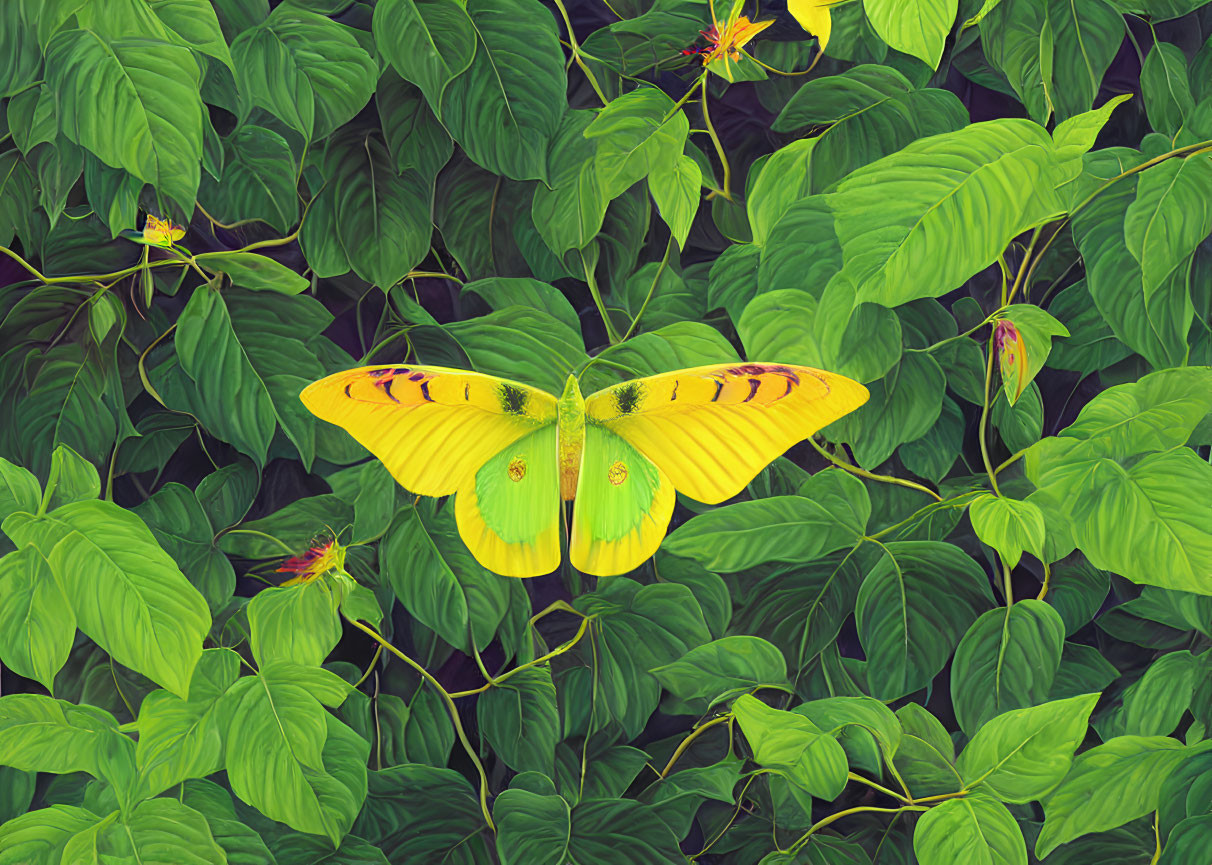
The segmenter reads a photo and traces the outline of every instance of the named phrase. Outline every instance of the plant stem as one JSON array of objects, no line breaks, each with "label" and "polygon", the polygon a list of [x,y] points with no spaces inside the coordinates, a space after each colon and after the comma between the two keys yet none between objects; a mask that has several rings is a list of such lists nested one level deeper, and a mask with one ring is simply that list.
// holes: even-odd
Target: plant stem
[{"label": "plant stem", "polygon": [[582,261],[586,282],[589,288],[591,296],[603,321],[608,340],[612,345],[621,342],[620,338],[612,322],[601,296],[594,274],[594,270],[586,260],[583,251],[579,251],[579,255]]},{"label": "plant stem", "polygon": [[791,846],[788,852],[792,855],[798,853],[800,849],[807,844],[812,835],[818,831],[845,817],[860,813],[874,812],[899,814],[906,811],[927,811],[928,807],[916,805],[905,805],[895,808],[886,808],[866,806],[860,806],[844,810],[824,818],[809,828],[805,834]]},{"label": "plant stem", "polygon": [[870,787],[890,797],[911,805],[913,800],[905,797],[877,783],[850,771],[847,776],[849,780],[857,781]]},{"label": "plant stem", "polygon": [[942,498],[939,494],[920,484],[909,480],[892,476],[877,474],[853,465],[828,452],[814,440],[811,436],[807,440],[815,450],[832,464],[851,473],[871,480],[899,485],[923,492],[941,502]]},{"label": "plant stem", "polygon": [[667,265],[674,237],[671,232],[663,255],[646,296],[642,304],[621,340],[625,342],[635,330],[654,293],[664,269]]},{"label": "plant stem", "polygon": [[1037,596],[1037,600],[1044,600],[1050,588],[1051,571],[1047,561],[1043,561],[1044,579],[1043,584],[1039,593]]},{"label": "plant stem", "polygon": [[553,0],[564,22],[573,59],[585,75],[595,93],[604,106],[611,102],[604,94],[593,73],[581,57],[581,53],[567,12],[562,0]]},{"label": "plant stem", "polygon": [[713,727],[731,720],[732,714],[725,714],[707,721],[695,728],[678,746],[660,774],[661,779],[667,777],[677,761],[697,738],[707,730]]},{"label": "plant stem", "polygon": [[709,115],[707,75],[703,75],[701,79],[701,106],[706,128],[722,165],[723,175],[722,188],[718,191],[727,200],[731,200],[730,187],[731,170],[727,155],[717,134]]},{"label": "plant stem", "polygon": [[989,456],[986,438],[987,421],[990,410],[990,394],[993,366],[993,338],[991,334],[988,344],[986,372],[984,387],[984,397],[978,429],[978,437],[983,463],[995,495],[1000,496],[1000,492],[997,482],[996,473],[993,469]]},{"label": "plant stem", "polygon": [[585,616],[580,627],[572,639],[559,646],[540,657],[519,666],[502,674],[494,679],[488,676],[486,671],[481,669],[489,680],[486,684],[477,688],[465,691],[450,693],[451,698],[457,698],[475,695],[486,691],[493,686],[498,686],[519,672],[545,663],[552,659],[569,651],[576,646],[587,630],[594,616]]},{"label": "plant stem", "polygon": [[415,671],[427,682],[436,689],[445,702],[459,740],[478,773],[480,784],[479,794],[481,810],[489,829],[495,833],[496,829],[491,817],[487,799],[488,793],[488,785],[487,776],[476,752],[469,742],[451,695],[422,665],[412,659],[389,642],[372,628],[342,613],[342,617],[348,622],[371,637],[374,641],[411,667]]}]

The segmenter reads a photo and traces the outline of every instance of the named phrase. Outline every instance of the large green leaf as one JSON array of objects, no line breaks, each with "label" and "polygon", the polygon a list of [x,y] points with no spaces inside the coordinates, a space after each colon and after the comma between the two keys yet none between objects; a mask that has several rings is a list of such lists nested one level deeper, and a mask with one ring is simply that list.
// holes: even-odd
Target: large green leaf
[{"label": "large green leaf", "polygon": [[463,775],[452,769],[430,767],[413,763],[369,773],[369,798],[354,828],[356,834],[371,841],[393,861],[445,861],[455,865],[484,865],[491,860],[481,831],[486,828],[473,788]]},{"label": "large green leaf", "polygon": [[1188,651],[1180,651],[1166,654],[1154,661],[1140,678],[1124,691],[1122,705],[1109,715],[1105,723],[1097,725],[1103,740],[1122,735],[1153,736],[1172,734],[1190,705],[1196,687],[1205,671],[1205,665]]},{"label": "large green leaf", "polygon": [[914,830],[913,849],[922,865],[951,865],[962,862],[986,865],[1027,865],[1026,844],[1021,830],[1006,806],[989,796],[977,794],[959,799],[946,800],[923,814]]},{"label": "large green leaf", "polygon": [[137,718],[139,734],[136,755],[141,791],[144,795],[155,795],[187,779],[205,777],[223,768],[223,738],[218,709],[220,700],[235,681],[240,671],[240,657],[229,649],[207,649],[203,653],[191,680],[188,700],[162,690],[154,691],[143,700]]},{"label": "large green leaf", "polygon": [[509,306],[486,315],[446,325],[443,330],[455,340],[467,356],[476,371],[522,381],[539,387],[551,393],[561,393],[569,374],[585,360],[584,344],[580,332],[545,311],[523,306]]},{"label": "large green leaf", "polygon": [[1044,800],[1045,822],[1035,846],[1036,856],[1045,857],[1058,846],[1088,833],[1111,829],[1152,811],[1157,807],[1160,789],[1168,774],[1182,762],[1188,751],[1177,740],[1161,737],[1122,736],[1080,754],[1064,781]]},{"label": "large green leaf", "polygon": [[72,838],[94,826],[100,818],[92,812],[80,807],[63,804],[55,804],[50,807],[29,811],[0,825],[0,843],[6,854],[16,862],[28,862],[37,865],[57,865],[61,860],[64,848]]},{"label": "large green leaf", "polygon": [[705,699],[711,701],[731,691],[750,690],[763,686],[780,686],[786,680],[786,663],[780,651],[773,645],[760,637],[745,635],[732,635],[695,648],[674,662],[650,670],[666,689],[683,700]]},{"label": "large green leaf", "polygon": [[621,799],[583,802],[572,809],[561,796],[511,788],[501,794],[494,803],[494,817],[498,824],[497,849],[503,865],[628,865],[634,861],[656,865],[677,865],[683,858],[671,831],[651,808],[634,801]]},{"label": "large green leaf", "polygon": [[404,607],[422,623],[452,645],[469,648],[473,637],[476,649],[483,649],[492,639],[507,610],[509,579],[490,572],[475,560],[458,535],[451,505],[438,510],[428,501],[400,511],[383,541],[382,554],[387,577]]},{"label": "large green leaf", "polygon": [[951,29],[957,14],[958,0],[908,0],[904,3],[893,0],[865,0],[863,7],[869,21],[879,36],[893,48],[921,59],[934,69],[939,66],[945,40]]},{"label": "large green leaf", "polygon": [[215,544],[215,530],[193,491],[180,484],[170,482],[134,510],[146,522],[159,543],[169,553],[185,575],[202,594],[213,612],[222,608],[232,596],[235,588],[235,574],[231,563]]},{"label": "large green leaf", "polygon": [[840,794],[846,783],[846,755],[838,741],[804,716],[772,708],[750,695],[741,695],[733,705],[733,714],[752,749],[754,761],[779,773],[814,796],[831,801]]},{"label": "large green leaf", "polygon": [[310,140],[323,138],[355,115],[369,100],[378,77],[376,65],[354,36],[351,29],[324,16],[289,3],[278,6],[263,22],[243,32],[232,43],[231,50],[241,91],[256,105],[265,109]]},{"label": "large green leaf", "polygon": [[1042,601],[1030,599],[1016,603],[1012,607],[987,611],[969,629],[957,648],[951,672],[951,694],[957,720],[965,733],[973,734],[988,720],[1009,710],[1038,705],[1048,699],[1061,658],[1064,639],[1064,624],[1058,613]]},{"label": "large green leaf", "polygon": [[260,592],[249,602],[247,609],[250,632],[250,648],[259,666],[264,666],[276,660],[290,661],[303,665],[320,666],[339,641],[341,634],[341,625],[337,610],[340,598],[329,580],[314,579],[295,585],[270,588]]},{"label": "large green leaf", "polygon": [[370,744],[325,711],[324,706],[336,707],[345,699],[350,687],[332,672],[279,661],[260,670],[257,675],[240,677],[223,698],[220,708],[225,744],[224,764],[234,793],[269,817],[303,831],[327,836],[335,845],[349,829],[366,796],[366,762]]},{"label": "large green leaf", "polygon": [[984,54],[996,68],[1004,74],[1034,120],[1044,124],[1054,112],[1061,121],[1090,110],[1099,90],[1102,80],[1124,37],[1124,18],[1110,3],[1100,0],[1002,0],[980,23]]},{"label": "large green leaf", "polygon": [[402,78],[417,85],[424,94],[433,112],[440,117],[444,90],[449,83],[468,69],[477,51],[477,41],[475,28],[464,6],[452,0],[384,0],[375,6],[372,25],[376,45]]},{"label": "large green leaf", "polygon": [[1206,192],[1212,187],[1212,156],[1193,156],[1183,160],[1169,160],[1145,170],[1138,176],[1135,198],[1127,207],[1124,217],[1124,237],[1127,248],[1140,265],[1143,292],[1146,299],[1162,289],[1166,282],[1194,252],[1196,248],[1212,231],[1212,202]]},{"label": "large green leaf", "polygon": [[0,660],[19,675],[39,681],[52,695],[54,677],[67,661],[76,629],[75,614],[44,555],[33,545],[9,553],[0,559],[0,596],[6,599],[0,609]]},{"label": "large green leaf", "polygon": [[1051,138],[1037,125],[1024,120],[1005,119],[973,124],[957,131],[921,139],[846,176],[826,198],[833,215],[845,262],[837,277],[854,283],[858,301],[874,301],[890,307],[919,298],[942,296],[997,259],[1013,237],[1063,211],[1064,207],[1053,189],[1060,179]]},{"label": "large green leaf", "polygon": [[[200,72],[188,48],[133,37],[109,42],[91,30],[70,30],[57,34],[47,47],[48,84],[55,95],[61,129],[72,140],[86,148],[110,166],[123,168],[147,183],[152,184],[184,214],[192,213],[201,174],[203,107],[199,94]],[[108,108],[96,110],[103,93]]]},{"label": "large green leaf", "polygon": [[202,640],[210,626],[210,615],[203,597],[187,580],[139,517],[111,502],[87,500],[64,505],[46,516],[12,515],[4,523],[4,531],[20,545],[32,543],[42,551],[75,612],[79,628],[108,652],[116,661],[142,673],[176,694],[185,696],[193,669],[202,652]]},{"label": "large green leaf", "polygon": [[276,132],[257,125],[247,125],[239,127],[224,143],[224,164],[222,176],[217,181],[205,176],[198,197],[212,217],[228,223],[249,219],[263,220],[279,232],[286,233],[298,218],[298,197],[295,159],[286,140]]},{"label": "large green leaf", "polygon": [[474,56],[466,70],[447,85],[436,109],[442,122],[471,159],[491,171],[518,180],[547,178],[546,150],[557,129],[565,102],[566,78],[553,15],[536,0],[473,0],[466,9],[476,41]]},{"label": "large green leaf", "polygon": [[871,507],[861,483],[838,472],[831,472],[812,485],[813,495],[783,496],[726,505],[696,516],[668,536],[661,547],[667,552],[698,561],[711,570],[723,573],[741,571],[767,561],[806,562],[855,543],[864,530]]},{"label": "large green leaf", "polygon": [[857,598],[856,621],[859,637],[868,661],[868,684],[874,697],[891,700],[925,687],[942,668],[961,635],[993,600],[987,579],[976,563],[954,545],[928,541],[900,541],[887,544],[882,555],[863,582]]},{"label": "large green leaf", "polygon": [[870,397],[865,404],[827,427],[824,434],[831,439],[845,442],[851,445],[856,462],[867,468],[874,468],[888,459],[901,444],[920,438],[930,431],[941,414],[946,382],[941,368],[931,355],[925,352],[911,352],[903,355],[899,364],[869,387]]},{"label": "large green leaf", "polygon": [[1183,127],[1186,117],[1195,108],[1188,77],[1187,59],[1182,49],[1169,42],[1155,41],[1142,67],[1140,82],[1146,110],[1150,125],[1157,131],[1173,136]]},{"label": "large green leaf", "polygon": [[[1154,187],[1150,180],[1151,191],[1137,204],[1137,178],[1131,176],[1100,193],[1073,215],[1073,237],[1086,265],[1086,285],[1099,311],[1119,341],[1143,355],[1157,370],[1180,365],[1185,361],[1187,333],[1194,315],[1188,284],[1188,268],[1181,262],[1147,293],[1140,263],[1129,250],[1126,235],[1128,212],[1134,208],[1139,215],[1134,223],[1134,233],[1142,236],[1150,216],[1171,203],[1172,196],[1166,192],[1164,183]],[[1147,255],[1155,275],[1181,250],[1186,233],[1176,225],[1171,229],[1166,222],[1153,222],[1152,232],[1162,239],[1163,246]],[[1100,173],[1114,176],[1126,168],[1119,159],[1100,158],[1094,163]],[[1167,167],[1155,177],[1179,177],[1178,166]],[[1182,181],[1200,175],[1199,167],[1181,172]]]},{"label": "large green leaf", "polygon": [[1017,565],[1023,552],[1029,552],[1039,558],[1043,557],[1045,534],[1045,523],[1043,514],[1038,507],[1030,502],[986,494],[973,500],[969,507],[969,513],[973,528],[979,538],[996,550],[1010,569]]},{"label": "large green leaf", "polygon": [[1001,714],[985,723],[975,734],[959,756],[956,767],[967,789],[982,784],[1002,801],[1020,803],[1041,798],[1057,785],[1070,769],[1074,751],[1085,737],[1088,717],[1098,698],[1098,694],[1087,694]]},{"label": "large green leaf", "polygon": [[410,169],[398,175],[388,150],[378,138],[362,135],[343,135],[331,142],[326,158],[331,174],[328,181],[333,187],[333,203],[336,234],[355,273],[385,290],[401,280],[428,252],[432,230],[430,219],[432,188],[420,173]]},{"label": "large green leaf", "polygon": [[555,748],[560,738],[560,720],[550,671],[540,668],[532,668],[519,672],[481,696],[477,704],[477,711],[480,727],[487,741],[499,755],[502,761],[516,771],[538,771],[549,775],[554,773]]},{"label": "large green leaf", "polygon": [[118,731],[116,720],[108,712],[92,706],[78,705],[36,694],[9,694],[0,699],[0,764],[23,770],[63,774],[82,771],[109,782],[125,798],[134,779],[135,765],[134,742]]}]

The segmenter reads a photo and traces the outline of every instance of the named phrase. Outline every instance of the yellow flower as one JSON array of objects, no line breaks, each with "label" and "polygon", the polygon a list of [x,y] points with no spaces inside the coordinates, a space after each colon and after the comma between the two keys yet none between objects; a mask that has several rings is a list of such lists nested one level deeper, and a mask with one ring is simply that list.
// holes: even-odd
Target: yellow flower
[{"label": "yellow flower", "polygon": [[186,232],[185,228],[174,224],[169,220],[160,218],[148,213],[142,235],[142,241],[150,245],[169,246],[174,242],[183,238]]},{"label": "yellow flower", "polygon": [[289,557],[277,571],[296,574],[295,576],[283,582],[282,587],[309,582],[332,570],[343,570],[345,549],[334,541],[323,544],[313,546],[301,555]]},{"label": "yellow flower", "polygon": [[728,21],[721,30],[718,21],[708,31],[699,31],[707,41],[707,46],[701,53],[704,66],[720,58],[727,57],[734,61],[740,60],[741,49],[759,33],[771,25],[774,21],[751,22],[745,15]]}]

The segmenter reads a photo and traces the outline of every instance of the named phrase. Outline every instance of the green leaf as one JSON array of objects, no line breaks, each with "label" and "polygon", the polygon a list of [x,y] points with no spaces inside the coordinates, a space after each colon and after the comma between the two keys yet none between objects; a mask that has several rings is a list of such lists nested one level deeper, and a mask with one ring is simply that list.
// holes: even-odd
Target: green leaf
[{"label": "green leaf", "polygon": [[309,281],[284,265],[268,257],[248,252],[213,252],[196,255],[194,260],[201,266],[227,275],[234,285],[254,291],[268,291],[289,295],[299,294],[310,286]]},{"label": "green leaf", "polygon": [[901,541],[886,544],[883,555],[864,579],[857,598],[856,621],[860,641],[868,660],[868,681],[873,697],[892,700],[923,687],[941,670],[961,635],[993,600],[986,576],[973,560],[953,545],[929,541]]},{"label": "green leaf", "polygon": [[477,50],[477,40],[474,26],[465,8],[452,0],[384,0],[375,7],[372,24],[376,45],[402,78],[419,86],[435,114],[439,116],[445,88],[470,67]]},{"label": "green leaf", "polygon": [[95,844],[98,862],[129,852],[132,860],[138,862],[154,862],[164,850],[189,851],[190,865],[227,865],[227,857],[223,849],[216,843],[206,819],[196,811],[180,802],[170,798],[159,798],[141,802],[117,821],[104,826],[96,839],[86,843],[91,848]]},{"label": "green leaf", "polygon": [[751,695],[741,695],[733,705],[733,714],[752,750],[754,762],[773,769],[814,796],[830,801],[838,796],[846,785],[847,763],[845,752],[835,738],[822,730],[804,716],[771,708]]},{"label": "green leaf", "polygon": [[20,511],[32,513],[37,510],[42,497],[42,490],[37,478],[28,470],[0,457],[0,522],[11,514]]},{"label": "green leaf", "polygon": [[[559,124],[565,104],[566,79],[563,53],[559,45],[554,17],[536,0],[481,0],[466,10],[475,36],[474,56],[466,70],[449,83],[441,95],[438,115],[454,139],[473,161],[490,171],[516,180],[547,179],[546,152]],[[426,92],[432,107],[439,108],[432,95]]]},{"label": "green leaf", "polygon": [[641,87],[611,101],[584,130],[585,137],[596,141],[595,169],[607,200],[613,199],[635,183],[666,166],[673,166],[682,155],[690,124],[684,112],[674,109],[674,101],[657,88]]},{"label": "green leaf", "polygon": [[402,174],[409,169],[414,169],[430,182],[449,161],[453,151],[453,143],[419,90],[415,85],[400,78],[392,69],[380,76],[375,99],[387,146],[395,161],[396,172]]},{"label": "green leaf", "polygon": [[[825,369],[868,383],[886,374],[902,355],[901,325],[895,314],[887,308],[868,303],[854,308],[852,295],[845,290],[837,291],[830,288],[820,298],[800,289],[778,289],[761,292],[747,304],[737,323],[737,329],[750,358],[773,359]],[[812,253],[782,234],[801,207],[793,207],[772,233],[770,254],[763,256],[763,275],[777,285],[781,280],[773,272],[776,267],[783,267],[799,281],[806,276],[795,268]],[[795,250],[793,254],[784,254],[778,245],[785,250]]]},{"label": "green leaf", "polygon": [[233,567],[214,542],[214,529],[193,492],[181,484],[168,483],[134,510],[146,522],[159,543],[171,556],[189,580],[203,595],[212,611],[217,611],[227,604],[235,589],[235,575]]},{"label": "green leaf", "polygon": [[1195,156],[1186,159],[1165,161],[1140,173],[1137,182],[1135,199],[1128,205],[1124,218],[1124,238],[1127,247],[1140,266],[1144,294],[1147,299],[1160,290],[1168,279],[1182,268],[1198,246],[1212,231],[1212,204],[1205,192],[1212,183],[1212,156]]},{"label": "green leaf", "polygon": [[163,690],[154,691],[142,701],[137,719],[139,734],[136,755],[142,795],[155,795],[187,779],[205,777],[223,769],[223,733],[219,709],[220,701],[240,673],[240,657],[228,649],[207,649],[203,653],[191,680],[188,698],[184,699]]},{"label": "green leaf", "polygon": [[631,800],[616,799],[584,802],[571,809],[563,798],[515,788],[503,792],[494,803],[494,817],[498,823],[497,850],[504,865],[622,865],[639,861],[656,865],[679,865],[684,858],[670,830],[651,808]]},{"label": "green leaf", "polygon": [[0,596],[6,599],[0,609],[0,660],[17,674],[38,681],[53,695],[54,677],[67,661],[75,634],[76,624],[75,615],[68,599],[54,577],[51,567],[37,547],[31,545],[0,558]]},{"label": "green leaf", "polygon": [[[1073,215],[1073,236],[1086,266],[1086,285],[1099,311],[1118,339],[1133,350],[1139,352],[1157,369],[1181,365],[1185,361],[1187,333],[1194,316],[1188,283],[1187,266],[1179,266],[1151,292],[1146,292],[1141,264],[1129,251],[1126,239],[1127,213],[1136,203],[1138,178],[1129,177],[1097,195]],[[1148,257],[1159,264],[1177,251],[1184,233],[1179,230],[1173,240],[1167,234],[1164,248]],[[1118,160],[1101,160],[1097,151],[1088,161],[1099,165],[1100,172],[1115,176],[1128,168]],[[1155,190],[1148,198],[1162,206],[1170,197]],[[1176,166],[1158,174],[1159,178],[1175,171]]]},{"label": "green leaf", "polygon": [[580,332],[544,311],[517,306],[512,306],[486,315],[443,326],[443,331],[453,337],[469,358],[472,368],[479,372],[510,378],[534,385],[550,392],[560,393],[569,374],[585,360],[584,344]]},{"label": "green leaf", "polygon": [[1181,129],[1187,116],[1193,111],[1194,103],[1188,78],[1187,59],[1181,48],[1169,42],[1155,41],[1142,67],[1140,81],[1144,103],[1150,125],[1153,129],[1173,137]]},{"label": "green leaf", "polygon": [[870,397],[864,405],[824,429],[826,438],[851,444],[856,462],[869,469],[878,466],[890,457],[899,445],[920,438],[931,429],[941,414],[946,382],[939,364],[926,352],[904,353],[899,364],[879,380],[869,385]]},{"label": "green leaf", "polygon": [[1182,762],[1188,751],[1179,741],[1162,737],[1124,736],[1115,738],[1080,755],[1061,785],[1044,800],[1045,822],[1035,846],[1036,856],[1045,857],[1058,846],[1086,834],[1114,828],[1152,811],[1157,807],[1160,789],[1168,774]]},{"label": "green leaf", "polygon": [[855,285],[857,302],[869,301],[892,307],[918,298],[942,296],[997,259],[1013,237],[1064,210],[1053,189],[1059,177],[1051,139],[1040,127],[1025,120],[1001,119],[922,139],[849,174],[825,198],[833,213],[845,264],[836,279],[847,279]]},{"label": "green leaf", "polygon": [[987,865],[1027,865],[1026,844],[1020,829],[1007,807],[991,797],[977,794],[959,799],[947,800],[930,809],[922,816],[914,830],[913,849],[922,865],[949,865],[960,862],[983,863]]},{"label": "green leaf", "polygon": [[950,735],[939,720],[916,703],[909,703],[897,710],[895,714],[902,727],[902,734],[895,758],[895,764],[915,798],[960,790],[964,786],[954,766],[954,747]]},{"label": "green leaf", "polygon": [[324,706],[336,707],[345,699],[350,687],[334,674],[316,667],[306,667],[286,662],[275,662],[254,675],[241,677],[226,693],[219,710],[224,720],[225,764],[233,792],[266,815],[301,831],[327,836],[335,845],[349,829],[366,796],[366,763],[370,744],[325,711]]},{"label": "green leaf", "polygon": [[455,865],[480,865],[491,860],[481,832],[486,827],[474,790],[465,778],[457,771],[414,764],[407,764],[369,774],[369,798],[354,827],[355,833],[379,847],[390,861],[447,861]]},{"label": "green leaf", "polygon": [[679,698],[685,700],[705,699],[711,702],[734,691],[755,689],[760,686],[782,686],[787,678],[786,663],[779,649],[760,637],[736,634],[693,648],[678,660],[651,670],[663,687]]},{"label": "green leaf", "polygon": [[59,863],[65,846],[75,836],[95,825],[100,818],[95,814],[83,808],[61,804],[26,812],[0,825],[0,844],[13,861],[52,865]]},{"label": "green leaf", "polygon": [[451,506],[438,510],[430,501],[401,509],[382,543],[382,560],[388,579],[404,607],[421,622],[453,646],[469,647],[469,627],[477,650],[482,650],[492,639],[506,612],[508,601],[508,578],[499,576],[482,567],[472,556],[458,535]]},{"label": "green leaf", "polygon": [[1050,469],[1046,475],[1039,474],[1038,463],[1028,462],[1028,476],[1060,499],[1069,510],[1074,538],[1094,566],[1120,574],[1135,582],[1208,595],[1212,593],[1212,508],[1197,492],[1212,482],[1212,467],[1187,447],[1147,455],[1127,468],[1110,458],[1079,458],[1075,447],[1067,467]]},{"label": "green leaf", "polygon": [[248,604],[247,611],[250,630],[250,647],[258,666],[262,667],[277,660],[290,661],[301,665],[320,666],[335,647],[341,636],[341,624],[337,612],[339,598],[329,581],[318,578],[294,585],[269,588],[259,592]]},{"label": "green leaf", "polygon": [[[711,636],[697,601],[687,586],[675,583],[642,586],[626,578],[611,578],[600,585],[597,592],[578,597],[573,604],[583,613],[600,617],[593,625],[597,658],[593,663],[599,671],[596,679],[597,695],[585,694],[584,712],[588,717],[591,698],[602,711],[594,712],[592,719],[600,727],[606,718],[617,720],[630,738],[637,735],[657,706],[660,690],[659,681],[648,671],[683,657],[691,647],[710,642]],[[582,648],[587,664],[595,657],[587,648]]]},{"label": "green leaf", "polygon": [[968,509],[974,530],[979,538],[997,551],[1009,568],[1014,568],[1018,563],[1023,552],[1028,552],[1043,560],[1045,525],[1043,513],[1031,502],[984,494],[973,500]]},{"label": "green leaf", "polygon": [[982,725],[958,757],[957,768],[968,790],[981,784],[1004,802],[1021,803],[1041,798],[1057,785],[1070,769],[1074,752],[1085,736],[1089,715],[1098,699],[1098,694],[1088,694],[1000,714]]},{"label": "green leaf", "polygon": [[96,468],[68,446],[59,444],[51,454],[51,466],[44,498],[45,510],[53,510],[62,505],[77,501],[100,498],[101,492],[101,482]]},{"label": "green leaf", "polygon": [[537,771],[549,775],[554,774],[555,747],[560,739],[560,720],[550,671],[542,668],[530,668],[516,673],[500,684],[489,689],[477,702],[477,717],[485,738],[506,765],[518,772]]},{"label": "green leaf", "polygon": [[1033,119],[1042,124],[1055,112],[1060,122],[1089,111],[1098,93],[1101,82],[1123,39],[1124,24],[1122,15],[1105,0],[1083,0],[1074,4],[1063,0],[1003,0],[980,24],[982,47],[991,64],[1005,76]]},{"label": "green leaf", "polygon": [[[166,195],[184,215],[192,213],[199,182],[202,147],[203,106],[199,95],[200,79],[198,66],[187,48],[134,37],[108,42],[91,30],[68,30],[56,35],[47,47],[47,82],[59,107],[61,130],[73,141],[91,151],[109,166],[123,168]],[[93,108],[102,93],[106,94],[108,109],[101,112]]]},{"label": "green leaf", "polygon": [[1057,124],[1052,133],[1058,159],[1073,164],[1072,172],[1076,177],[1081,171],[1081,157],[1093,148],[1097,138],[1116,107],[1132,98],[1132,94],[1122,94],[1107,101],[1099,108],[1074,115]]},{"label": "green leaf", "polygon": [[238,127],[224,142],[224,164],[222,176],[217,181],[204,176],[198,198],[213,217],[228,223],[251,219],[262,220],[284,235],[298,221],[298,199],[295,161],[287,141],[276,132],[256,125]]},{"label": "green leaf", "polygon": [[217,15],[214,6],[206,0],[154,0],[149,4],[151,9],[164,25],[170,38],[174,37],[179,43],[218,60],[230,69],[234,68],[232,58]]},{"label": "green leaf", "polygon": [[100,708],[84,705],[80,706],[36,694],[9,694],[0,699],[0,763],[22,770],[63,774],[82,771],[109,782],[124,796],[128,793],[135,774],[134,742],[119,732],[114,717]]},{"label": "green leaf", "polygon": [[902,3],[896,3],[889,0],[866,0],[864,7],[867,17],[876,32],[890,47],[921,59],[933,69],[939,68],[944,42],[955,21],[958,7],[958,0],[912,0]]},{"label": "green leaf", "polygon": [[74,610],[79,628],[122,664],[144,674],[177,695],[185,695],[192,671],[202,651],[201,643],[210,626],[210,615],[202,596],[188,582],[171,558],[159,547],[149,529],[137,516],[107,501],[80,501],[60,507],[45,517],[14,514],[4,522],[4,531],[20,545],[32,543],[42,551]]},{"label": "green leaf", "polygon": [[988,611],[978,618],[962,639],[956,651],[951,673],[951,694],[960,728],[971,735],[992,718],[1010,710],[1034,706],[1047,701],[1061,660],[1065,626],[1058,613],[1043,601],[1029,599],[1015,603],[1012,607]]},{"label": "green leaf", "polygon": [[297,500],[261,519],[242,523],[239,530],[224,534],[219,541],[221,549],[231,555],[257,559],[284,558],[288,549],[301,553],[318,538],[338,533],[353,522],[353,509],[338,496],[330,493]]},{"label": "green leaf", "polygon": [[321,139],[353,117],[370,99],[378,76],[375,63],[358,42],[351,29],[324,16],[301,8],[294,4],[279,5],[262,23],[243,31],[232,43],[231,51],[241,92],[256,105],[265,109],[309,140]]},{"label": "green leaf", "polygon": [[662,162],[648,176],[648,186],[662,218],[668,226],[673,237],[677,240],[679,248],[685,248],[687,236],[699,207],[702,183],[702,173],[694,159],[686,155],[680,155],[667,164]]},{"label": "green leaf", "polygon": [[378,138],[353,133],[340,135],[331,143],[326,158],[330,171],[336,234],[351,266],[360,277],[386,290],[401,280],[428,252],[432,230],[430,219],[431,186],[417,171],[409,170],[397,175],[390,154]]},{"label": "green leaf", "polygon": [[[804,562],[819,558],[835,550],[853,545],[863,530],[865,523],[846,518],[833,511],[828,501],[818,501],[801,496],[777,496],[771,498],[722,506],[694,517],[669,535],[661,546],[666,552],[698,561],[710,570],[722,573],[742,571],[761,563],[775,561]],[[842,482],[834,492],[838,500],[850,502],[862,510],[866,501],[865,490],[858,484]]]},{"label": "green leaf", "polygon": [[1144,736],[1162,736],[1172,734],[1190,705],[1196,686],[1205,672],[1204,664],[1187,650],[1165,654],[1149,665],[1142,677],[1127,687],[1122,698],[1122,704],[1098,727],[1100,735],[1104,740],[1123,735]]},{"label": "green leaf", "polygon": [[42,59],[34,28],[37,22],[37,8],[21,3],[10,3],[5,5],[0,15],[0,96],[12,96],[37,81]]}]

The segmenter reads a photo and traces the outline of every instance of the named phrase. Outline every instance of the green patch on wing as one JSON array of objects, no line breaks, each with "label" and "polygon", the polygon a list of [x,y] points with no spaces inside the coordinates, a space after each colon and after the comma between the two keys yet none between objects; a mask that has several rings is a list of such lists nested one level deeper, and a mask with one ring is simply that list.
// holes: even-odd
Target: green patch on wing
[{"label": "green patch on wing", "polygon": [[532,542],[550,525],[552,508],[559,499],[559,489],[556,424],[548,424],[514,443],[486,462],[477,472],[475,478],[475,494],[485,523],[506,543]]},{"label": "green patch on wing", "polygon": [[625,537],[633,531],[650,509],[659,481],[658,471],[654,465],[621,437],[598,425],[588,424],[586,430],[586,441],[577,493],[577,509],[590,516],[587,524],[596,540],[611,541]]}]

